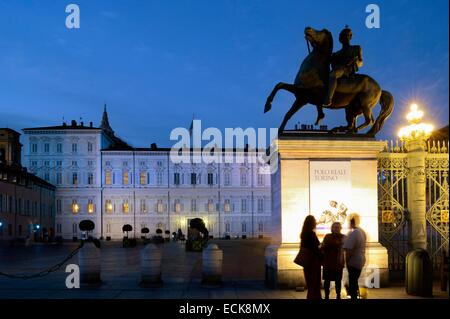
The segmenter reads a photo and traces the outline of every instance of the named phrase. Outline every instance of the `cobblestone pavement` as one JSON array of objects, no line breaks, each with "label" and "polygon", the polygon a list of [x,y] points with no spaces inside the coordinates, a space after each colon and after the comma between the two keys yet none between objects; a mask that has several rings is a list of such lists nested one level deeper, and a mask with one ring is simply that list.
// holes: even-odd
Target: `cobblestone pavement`
[{"label": "cobblestone pavement", "polygon": [[[64,266],[59,270],[44,277],[29,280],[11,279],[0,276],[0,299],[27,299],[42,298],[57,299],[61,298],[106,299],[118,298],[123,299],[170,299],[174,298],[191,299],[305,299],[306,293],[293,290],[274,290],[264,287],[264,248],[269,244],[268,240],[245,240],[214,240],[224,252],[223,276],[224,284],[218,288],[206,288],[201,286],[201,252],[185,252],[183,244],[173,242],[160,245],[162,252],[162,274],[164,285],[160,288],[147,289],[138,287],[140,279],[140,252],[142,245],[132,248],[122,248],[119,242],[102,242],[101,276],[103,283],[99,286],[76,289],[67,289],[65,285],[66,274]],[[20,274],[33,274],[45,269],[63,260],[71,251],[77,247],[77,243],[66,243],[62,245],[49,245],[37,244],[29,246],[0,246],[0,271],[5,273]],[[390,288],[373,289],[367,290],[367,299],[395,299],[414,298],[407,295],[403,286],[393,284]],[[434,290],[434,298],[449,298],[448,292],[441,292],[436,286]],[[78,257],[74,256],[68,263],[78,263]]]}]

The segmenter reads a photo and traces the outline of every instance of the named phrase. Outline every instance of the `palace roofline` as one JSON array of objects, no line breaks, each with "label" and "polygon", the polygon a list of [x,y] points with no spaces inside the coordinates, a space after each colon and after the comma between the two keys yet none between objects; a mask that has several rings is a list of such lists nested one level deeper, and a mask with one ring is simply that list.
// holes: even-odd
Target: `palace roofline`
[{"label": "palace roofline", "polygon": [[[130,147],[129,149],[125,148],[118,148],[114,146],[107,148],[101,149],[102,152],[122,152],[120,151],[127,152],[163,152],[168,152],[172,150],[171,148],[152,147],[148,148],[136,147],[138,148]],[[258,151],[258,149],[238,148],[216,148],[224,152],[239,152],[237,151],[246,152],[267,152],[265,148]],[[183,151],[198,152],[202,152],[205,148],[182,148]]]},{"label": "palace roofline", "polygon": [[39,130],[96,130],[100,131],[103,129],[96,127],[84,126],[76,125],[78,126],[66,125],[61,125],[57,126],[38,127],[28,128],[23,128],[22,131]]}]

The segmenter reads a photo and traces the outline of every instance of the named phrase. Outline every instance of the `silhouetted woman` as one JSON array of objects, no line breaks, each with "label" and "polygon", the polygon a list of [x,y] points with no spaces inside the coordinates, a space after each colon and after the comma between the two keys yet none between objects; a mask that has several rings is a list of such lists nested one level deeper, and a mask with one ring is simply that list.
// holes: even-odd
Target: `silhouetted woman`
[{"label": "silhouetted woman", "polygon": [[314,216],[308,215],[305,219],[300,237],[301,241],[300,247],[300,251],[305,253],[305,257],[306,261],[303,266],[307,289],[307,299],[321,299],[320,285],[321,283],[321,266],[320,262],[321,258],[320,243],[315,233],[316,223]]},{"label": "silhouetted woman", "polygon": [[340,299],[342,277],[344,265],[343,243],[345,236],[341,233],[342,225],[338,222],[334,222],[331,227],[331,233],[327,234],[322,242],[321,249],[323,253],[323,275],[324,283],[325,299],[329,299],[330,289],[330,282],[335,281],[336,298]]}]

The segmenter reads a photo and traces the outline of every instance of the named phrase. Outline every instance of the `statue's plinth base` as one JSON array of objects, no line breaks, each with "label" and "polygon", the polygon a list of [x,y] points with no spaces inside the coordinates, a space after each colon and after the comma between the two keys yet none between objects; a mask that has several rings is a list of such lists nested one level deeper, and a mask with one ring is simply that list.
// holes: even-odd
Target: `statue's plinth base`
[{"label": "statue's plinth base", "polygon": [[[348,216],[352,213],[357,213],[361,219],[361,228],[365,231],[367,239],[366,258],[366,266],[361,276],[361,285],[373,288],[388,285],[388,256],[386,248],[379,244],[378,235],[377,165],[377,156],[385,144],[368,136],[330,136],[326,133],[311,135],[295,132],[290,134],[285,131],[275,143],[278,149],[277,170],[271,177],[272,195],[272,245],[266,248],[266,281],[269,286],[276,288],[293,288],[305,286],[303,271],[293,261],[299,250],[299,238],[303,222],[306,216],[313,214],[319,222],[326,211],[331,211],[330,202],[341,203],[346,207],[345,220],[341,221],[344,234],[348,231]],[[325,219],[317,228],[320,241],[329,232],[332,222]]]},{"label": "statue's plinth base", "polygon": [[[280,245],[271,245],[267,247],[265,253],[266,281],[266,285],[271,288],[280,289],[290,289],[302,287],[306,288],[306,284],[302,267],[293,262],[299,250],[299,244],[284,244]],[[389,274],[387,249],[378,243],[368,243],[366,247],[366,257],[367,261],[365,266],[361,273],[359,283],[360,287],[375,288],[386,287],[389,283]],[[343,287],[347,283],[348,273],[344,268],[343,279]]]},{"label": "statue's plinth base", "polygon": [[284,289],[302,287],[306,286],[302,267],[298,266],[293,262],[299,250],[299,244],[283,244],[281,245],[271,245],[266,248],[265,253],[266,281],[266,285],[271,288]]}]

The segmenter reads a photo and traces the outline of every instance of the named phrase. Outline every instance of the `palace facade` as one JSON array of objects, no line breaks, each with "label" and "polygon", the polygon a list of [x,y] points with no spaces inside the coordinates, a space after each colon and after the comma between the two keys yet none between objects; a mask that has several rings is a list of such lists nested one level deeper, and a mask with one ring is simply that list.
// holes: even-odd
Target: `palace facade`
[{"label": "palace facade", "polygon": [[[81,220],[90,219],[95,223],[94,236],[115,239],[123,238],[122,227],[126,224],[132,225],[134,237],[141,237],[141,228],[148,227],[152,236],[157,229],[173,232],[179,229],[186,233],[190,219],[199,217],[204,220],[209,231],[214,237],[237,236],[257,237],[269,235],[269,224],[271,209],[270,175],[260,174],[255,152],[247,150],[222,150],[222,157],[231,155],[245,159],[243,163],[173,163],[170,158],[170,148],[160,148],[153,144],[148,148],[134,148],[116,136],[109,123],[108,115],[105,107],[100,127],[94,127],[92,122],[87,125],[73,121],[59,126],[24,128],[24,163],[32,173],[56,186],[55,205],[56,216],[55,227],[56,235],[68,239],[81,236],[78,225]],[[202,151],[190,149],[190,154],[194,156]]]}]

